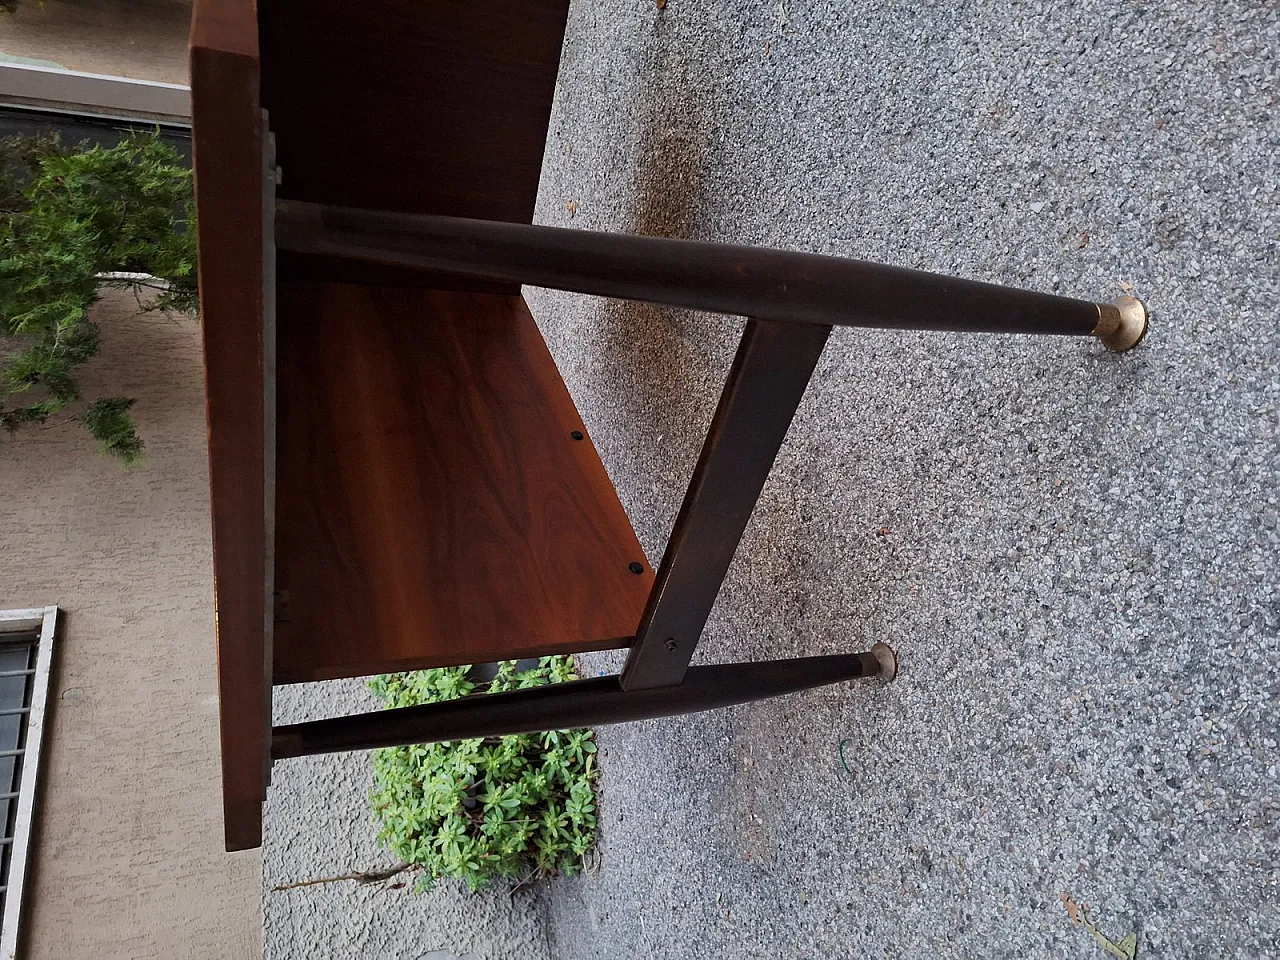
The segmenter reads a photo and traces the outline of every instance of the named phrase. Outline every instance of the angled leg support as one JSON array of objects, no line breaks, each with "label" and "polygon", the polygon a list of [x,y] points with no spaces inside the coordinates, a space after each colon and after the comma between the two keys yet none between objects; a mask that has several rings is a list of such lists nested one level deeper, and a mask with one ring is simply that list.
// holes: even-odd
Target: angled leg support
[{"label": "angled leg support", "polygon": [[740,539],[832,328],[813,324],[782,324],[751,320],[747,324],[656,577],[643,617],[621,678],[622,688],[630,690],[672,686],[682,681]]}]

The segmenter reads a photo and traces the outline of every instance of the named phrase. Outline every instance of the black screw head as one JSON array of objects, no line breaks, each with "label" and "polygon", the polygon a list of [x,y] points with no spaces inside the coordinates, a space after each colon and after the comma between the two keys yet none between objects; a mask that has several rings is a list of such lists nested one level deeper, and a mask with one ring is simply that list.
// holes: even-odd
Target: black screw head
[{"label": "black screw head", "polygon": [[669,652],[674,652],[677,648],[678,645],[676,640],[673,638],[669,638],[666,642],[666,647]]},{"label": "black screw head", "polygon": [[580,441],[584,439],[584,435],[582,431],[578,430],[573,430],[570,435],[572,439],[576,441]]},{"label": "black screw head", "polygon": [[638,575],[644,573],[644,567],[641,563],[633,561],[627,566],[631,573]]}]

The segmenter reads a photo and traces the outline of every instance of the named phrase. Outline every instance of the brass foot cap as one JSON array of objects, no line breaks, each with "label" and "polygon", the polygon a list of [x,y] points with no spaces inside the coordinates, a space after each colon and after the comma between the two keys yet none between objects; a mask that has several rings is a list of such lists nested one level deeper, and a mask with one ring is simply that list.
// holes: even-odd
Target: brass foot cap
[{"label": "brass foot cap", "polygon": [[893,680],[897,673],[897,658],[893,649],[888,645],[882,642],[875,643],[870,651],[875,657],[880,666],[879,677],[887,682]]},{"label": "brass foot cap", "polygon": [[1148,328],[1148,312],[1144,304],[1136,298],[1129,296],[1122,296],[1111,304],[1099,304],[1099,321],[1093,332],[1110,351],[1122,352],[1132,349],[1144,338]]}]

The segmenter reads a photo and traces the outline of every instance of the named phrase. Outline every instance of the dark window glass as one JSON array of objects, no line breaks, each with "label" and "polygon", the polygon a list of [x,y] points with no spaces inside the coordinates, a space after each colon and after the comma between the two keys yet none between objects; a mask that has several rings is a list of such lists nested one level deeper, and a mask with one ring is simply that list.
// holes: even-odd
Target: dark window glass
[{"label": "dark window glass", "polygon": [[[33,662],[39,635],[35,633],[0,634],[0,823],[4,826],[0,838],[0,889],[7,888],[13,839],[22,766],[21,752],[25,746],[27,715],[31,697]],[[0,892],[0,915],[3,911],[5,893]]]}]

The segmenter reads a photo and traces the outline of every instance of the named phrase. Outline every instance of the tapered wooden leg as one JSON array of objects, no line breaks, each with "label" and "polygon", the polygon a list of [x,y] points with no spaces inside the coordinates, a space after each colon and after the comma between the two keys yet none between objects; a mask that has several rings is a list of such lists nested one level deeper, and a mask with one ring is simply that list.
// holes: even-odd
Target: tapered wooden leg
[{"label": "tapered wooden leg", "polygon": [[430,742],[435,742],[620,723],[710,710],[863,677],[891,679],[896,672],[896,657],[886,644],[878,644],[865,653],[689,668],[680,686],[624,691],[616,675],[505,693],[472,695],[457,700],[281,726],[272,730],[272,759]]},{"label": "tapered wooden leg", "polygon": [[283,250],[406,266],[485,281],[525,284],[782,322],[956,331],[1099,336],[1110,349],[1123,350],[1135,345],[1146,325],[1146,313],[1135,308],[1129,321],[1122,307],[850,259],[711,242],[635,236],[543,226],[338,207],[288,200],[277,203],[277,243]]}]

